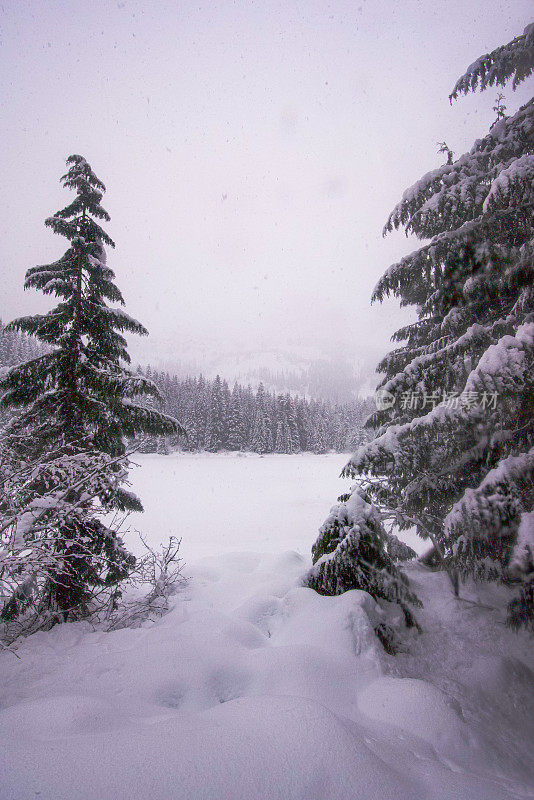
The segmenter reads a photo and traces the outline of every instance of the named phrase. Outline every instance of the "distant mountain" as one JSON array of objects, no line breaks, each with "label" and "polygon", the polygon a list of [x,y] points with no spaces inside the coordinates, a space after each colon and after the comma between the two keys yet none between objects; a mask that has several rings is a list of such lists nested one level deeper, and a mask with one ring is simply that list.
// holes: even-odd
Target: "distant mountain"
[{"label": "distant mountain", "polygon": [[[283,350],[265,349],[261,350],[233,349],[197,343],[193,346],[180,348],[182,353],[162,355],[146,362],[158,370],[164,370],[181,378],[202,374],[211,379],[218,374],[231,384],[236,381],[245,386],[249,384],[256,387],[261,381],[269,391],[294,394],[339,403],[347,402],[359,396],[368,395],[373,381],[372,370],[361,360],[356,362],[330,357],[312,348],[287,347]],[[188,353],[184,358],[180,354]]]}]

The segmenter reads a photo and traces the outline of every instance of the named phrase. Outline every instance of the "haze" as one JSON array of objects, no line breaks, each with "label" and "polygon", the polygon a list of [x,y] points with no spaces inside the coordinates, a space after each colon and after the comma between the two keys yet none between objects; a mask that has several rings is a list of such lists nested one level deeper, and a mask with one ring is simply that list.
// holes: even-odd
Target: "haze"
[{"label": "haze", "polygon": [[[150,339],[131,343],[134,359],[148,361],[195,358],[203,348],[225,350],[307,348],[320,353],[374,362],[386,350],[390,334],[407,316],[394,303],[370,307],[370,292],[385,268],[417,245],[400,234],[383,239],[380,232],[389,212],[409,185],[443,161],[435,142],[445,140],[458,156],[489,130],[497,89],[449,104],[448,95],[456,79],[475,58],[520,34],[532,18],[532,2],[457,1],[253,2],[15,2],[1,5],[1,153],[3,181],[0,248],[4,274],[0,316],[5,320],[51,307],[39,294],[22,292],[25,269],[58,258],[66,244],[43,226],[44,219],[68,203],[71,195],[58,185],[69,153],[84,154],[108,188],[103,203],[113,218],[108,228],[118,247],[107,255],[126,300],[126,309],[150,329]],[[509,113],[532,94],[532,80],[505,95]]]}]

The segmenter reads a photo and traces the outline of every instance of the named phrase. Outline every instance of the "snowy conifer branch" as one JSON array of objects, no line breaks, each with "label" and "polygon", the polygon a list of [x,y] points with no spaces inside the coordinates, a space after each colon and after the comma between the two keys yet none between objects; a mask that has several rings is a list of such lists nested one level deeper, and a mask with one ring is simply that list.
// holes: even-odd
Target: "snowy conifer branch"
[{"label": "snowy conifer branch", "polygon": [[468,68],[466,72],[456,83],[450,95],[450,101],[457,99],[458,95],[474,91],[478,88],[482,91],[491,86],[497,85],[504,86],[513,77],[512,87],[514,89],[534,71],[534,22],[525,28],[524,32],[509,43],[479,58]]}]

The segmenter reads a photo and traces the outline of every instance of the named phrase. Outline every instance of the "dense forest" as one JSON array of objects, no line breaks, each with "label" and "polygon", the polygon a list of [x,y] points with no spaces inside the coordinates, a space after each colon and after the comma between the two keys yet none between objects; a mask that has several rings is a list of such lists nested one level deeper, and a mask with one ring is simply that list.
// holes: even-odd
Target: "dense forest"
[{"label": "dense forest", "polygon": [[351,451],[369,439],[369,431],[362,426],[374,407],[371,400],[357,400],[343,405],[267,392],[261,382],[256,391],[250,386],[244,387],[236,383],[231,391],[226,381],[218,376],[211,381],[203,377],[180,380],[175,376],[148,369],[138,371],[154,381],[163,399],[162,406],[163,410],[180,421],[187,433],[168,437],[150,437],[139,444],[142,452],[168,452],[173,449],[217,451],[226,450],[242,450],[260,453],[288,453],[305,452],[324,453],[330,451],[344,452]]},{"label": "dense forest", "polygon": [[12,330],[5,330],[2,320],[0,320],[0,368],[13,366],[19,363],[24,362],[37,357],[45,352],[41,344],[34,338]]}]

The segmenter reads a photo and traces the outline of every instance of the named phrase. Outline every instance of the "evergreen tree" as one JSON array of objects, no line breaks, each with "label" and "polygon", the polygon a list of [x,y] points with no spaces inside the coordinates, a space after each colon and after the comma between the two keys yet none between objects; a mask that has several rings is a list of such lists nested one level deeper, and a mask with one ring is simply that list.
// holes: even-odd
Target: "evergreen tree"
[{"label": "evergreen tree", "polygon": [[297,400],[296,407],[296,415],[299,445],[299,449],[306,452],[310,450],[309,432],[309,407],[305,400]]},{"label": "evergreen tree", "polygon": [[[136,437],[136,449],[141,453],[147,454],[156,453],[158,449],[158,437],[155,432],[147,433],[143,432]],[[144,372],[138,369],[137,374],[153,382],[157,386],[158,373],[153,371],[149,364]],[[157,398],[151,395],[144,398],[142,403],[143,408],[152,411],[157,409],[158,405]]]},{"label": "evergreen tree", "polygon": [[287,415],[287,419],[289,430],[289,438],[290,448],[287,452],[296,453],[302,449],[301,446],[298,427],[297,416],[294,402],[289,393],[285,393],[284,400]]},{"label": "evergreen tree", "polygon": [[267,400],[264,386],[260,382],[256,395],[255,412],[251,437],[251,449],[255,452],[262,454],[272,452],[272,435],[267,405]]},{"label": "evergreen tree", "polygon": [[[386,375],[379,387],[393,403],[371,415],[370,424],[378,428],[375,440],[361,447],[343,471],[346,476],[357,477],[372,501],[404,530],[415,525],[420,536],[431,538],[446,567],[477,577],[522,580],[519,596],[511,607],[510,622],[532,625],[532,595],[534,532],[531,525],[534,429],[534,269],[533,265],[534,99],[509,117],[502,116],[468,153],[429,173],[405,193],[386,224],[385,232],[401,227],[430,242],[388,269],[374,292],[374,301],[392,293],[405,305],[417,306],[418,320],[395,333],[394,340],[402,344],[382,361],[378,369]],[[456,85],[450,99],[479,86],[503,85],[513,75],[514,87],[534,70],[534,28],[533,24],[517,39],[474,63]]]},{"label": "evergreen tree", "polygon": [[322,454],[326,453],[328,449],[327,432],[327,428],[321,404],[313,403],[313,411],[309,418],[308,422],[309,426],[307,434],[308,445],[308,449],[315,453]]},{"label": "evergreen tree", "polygon": [[365,404],[355,401],[339,406],[331,403],[294,399],[287,393],[276,396],[267,393],[262,384],[255,396],[250,386],[244,388],[236,383],[231,394],[226,382],[217,377],[212,383],[203,379],[187,378],[181,381],[176,376],[170,377],[168,373],[158,373],[149,366],[143,371],[139,366],[138,374],[154,381],[162,397],[161,402],[150,396],[142,401],[144,408],[161,410],[181,420],[187,431],[186,435],[178,433],[170,436],[145,436],[135,439],[141,452],[162,453],[174,449],[218,451],[222,449],[239,450],[251,449],[263,453],[272,452],[295,453],[307,449],[322,453],[331,448],[344,453],[349,432],[354,433],[354,441],[363,441],[366,435],[362,428]]},{"label": "evergreen tree", "polygon": [[292,444],[287,411],[284,397],[281,395],[277,397],[276,406],[276,428],[274,452],[284,454],[292,453]]},{"label": "evergreen tree", "polygon": [[350,496],[341,496],[339,504],[332,508],[329,516],[319,531],[319,536],[312,549],[313,567],[307,577],[307,585],[324,595],[337,595],[353,589],[365,590],[375,598],[397,603],[401,606],[408,626],[416,624],[408,604],[421,606],[421,602],[410,588],[406,576],[397,565],[397,561],[415,557],[416,553],[387,533],[383,526],[379,513],[363,490],[355,489]]},{"label": "evergreen tree", "polygon": [[246,448],[247,440],[246,420],[244,411],[242,394],[239,385],[235,383],[233,389],[229,407],[228,430],[228,449],[234,451],[244,450]]},{"label": "evergreen tree", "polygon": [[205,446],[205,438],[206,418],[208,410],[207,406],[209,395],[209,391],[204,377],[201,374],[197,383],[194,403],[193,406],[193,417],[194,421],[192,427],[192,435],[195,435],[195,449],[202,450]]},{"label": "evergreen tree", "polygon": [[227,438],[226,397],[225,388],[219,375],[217,375],[211,387],[209,411],[206,426],[206,436],[205,449],[212,452],[216,452],[226,447]]},{"label": "evergreen tree", "polygon": [[251,449],[251,441],[254,421],[255,405],[255,396],[251,385],[249,384],[246,388],[243,395],[244,405],[245,428],[246,432],[246,449]]},{"label": "evergreen tree", "polygon": [[[143,376],[131,373],[124,365],[130,362],[122,331],[146,335],[145,328],[119,308],[109,308],[108,301],[125,304],[114,282],[114,272],[107,266],[104,244],[114,248],[114,243],[97,221],[110,219],[100,202],[105,188],[85,159],[76,154],[67,159],[68,170],[62,179],[64,187],[76,191],[74,200],[44,223],[70,242],[65,254],[53,264],[28,269],[24,288],[34,288],[61,299],[58,305],[48,313],[15,319],[6,330],[23,332],[33,336],[50,351],[10,369],[0,381],[2,407],[22,409],[6,429],[7,440],[20,459],[35,461],[44,476],[34,475],[33,500],[41,493],[56,496],[62,486],[54,483],[54,474],[60,482],[63,470],[46,471],[47,459],[77,459],[82,453],[107,455],[108,465],[96,497],[107,508],[143,510],[139,499],[121,486],[127,474],[125,439],[141,431],[150,434],[171,434],[181,429],[176,421],[154,409],[143,408],[138,398],[159,396],[155,384]],[[68,499],[77,509],[76,515],[59,515],[41,546],[48,550],[55,567],[47,572],[46,582],[32,584],[38,602],[61,618],[83,613],[93,588],[103,582],[113,586],[131,569],[132,558],[125,550],[116,531],[93,518],[95,498],[81,491]],[[94,565],[104,557],[108,566],[104,577],[98,573]],[[27,547],[37,546],[29,527]]]}]

